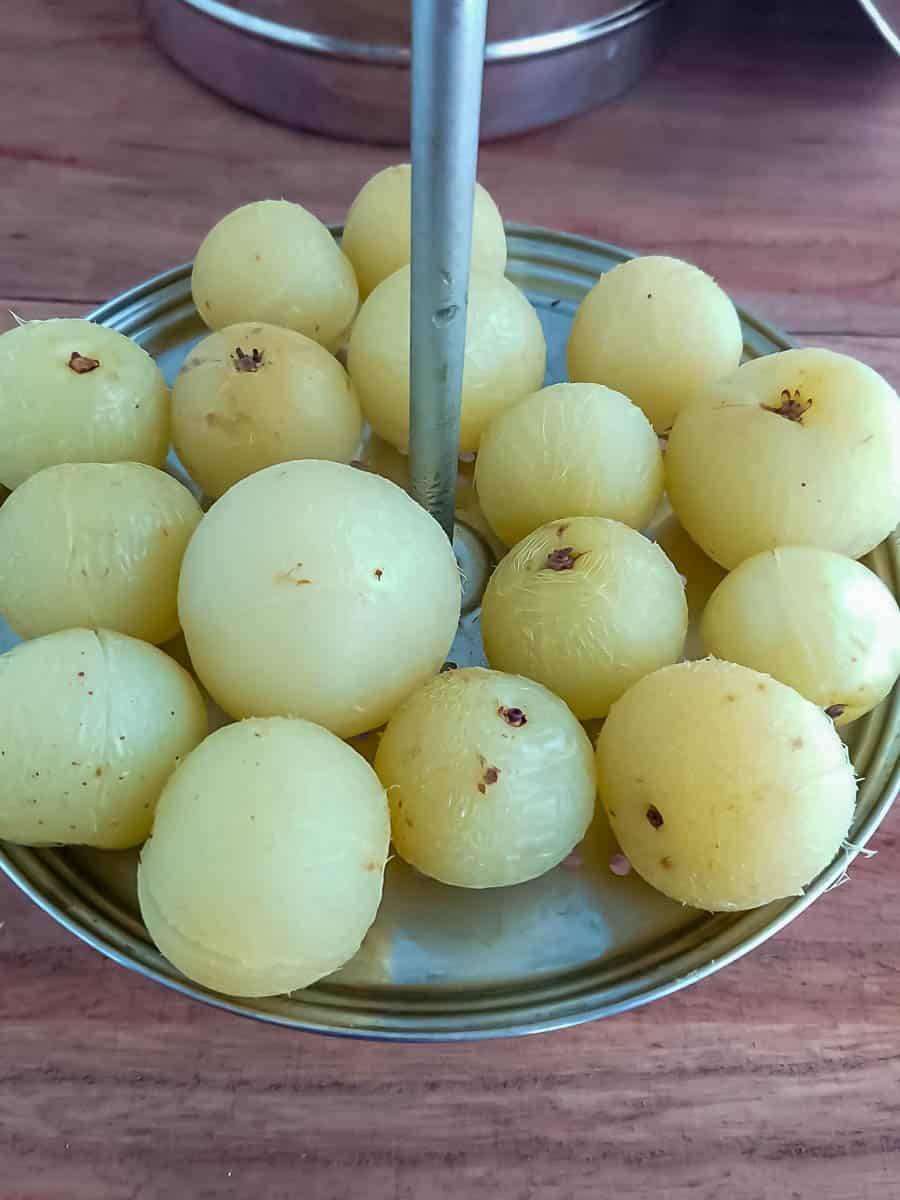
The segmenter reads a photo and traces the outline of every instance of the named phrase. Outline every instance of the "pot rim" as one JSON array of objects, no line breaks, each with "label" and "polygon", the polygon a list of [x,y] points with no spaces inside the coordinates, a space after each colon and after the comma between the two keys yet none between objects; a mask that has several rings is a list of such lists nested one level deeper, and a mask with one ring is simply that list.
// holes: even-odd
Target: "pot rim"
[{"label": "pot rim", "polygon": [[[302,29],[245,12],[224,0],[147,0],[148,8],[165,2],[179,4],[240,34],[280,45],[292,51],[385,66],[409,68],[411,57],[410,47],[382,42],[370,43]],[[620,9],[597,19],[545,32],[489,42],[485,50],[485,63],[511,62],[579,48],[626,28],[648,17],[666,4],[668,0],[626,0]]]}]

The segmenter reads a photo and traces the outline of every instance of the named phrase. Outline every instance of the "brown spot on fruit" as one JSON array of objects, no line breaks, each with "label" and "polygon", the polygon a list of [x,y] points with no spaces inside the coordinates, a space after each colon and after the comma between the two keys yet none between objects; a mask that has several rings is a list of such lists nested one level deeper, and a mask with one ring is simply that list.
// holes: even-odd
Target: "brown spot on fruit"
[{"label": "brown spot on fruit", "polygon": [[236,436],[243,436],[242,426],[252,425],[252,419],[247,413],[237,412],[232,417],[212,411],[205,413],[204,421],[210,429],[220,430],[229,435]]},{"label": "brown spot on fruit", "polygon": [[[480,793],[485,795],[487,787],[497,783],[500,775],[500,770],[495,766],[486,766],[483,773],[481,781],[477,785]],[[479,756],[483,765],[484,759]]]},{"label": "brown spot on fruit", "polygon": [[757,690],[761,692],[765,692],[767,684],[760,682],[756,686]]},{"label": "brown spot on fruit", "polygon": [[664,820],[662,815],[656,806],[651,804],[647,807],[645,815],[648,822],[654,829],[658,829],[663,826]]},{"label": "brown spot on fruit", "polygon": [[581,555],[575,552],[573,547],[569,546],[556,549],[548,553],[546,560],[542,568],[557,571],[570,570],[574,568],[574,564]]},{"label": "brown spot on fruit", "polygon": [[379,581],[382,579],[384,573],[382,568],[376,568],[373,572],[375,579]]},{"label": "brown spot on fruit", "polygon": [[103,768],[99,766],[95,769],[95,776],[97,777],[101,777],[103,773]]},{"label": "brown spot on fruit", "polygon": [[803,400],[800,391],[795,389],[792,395],[789,389],[785,389],[780,392],[779,403],[775,405],[763,404],[759,407],[796,423],[802,423],[802,419],[812,406],[813,402],[811,398]]},{"label": "brown spot on fruit", "polygon": [[372,861],[371,861],[366,864],[366,870],[369,872],[373,872],[378,870],[378,864]]},{"label": "brown spot on fruit", "polygon": [[725,701],[731,703],[736,702],[737,698],[735,694],[729,693],[725,695]]},{"label": "brown spot on fruit", "polygon": [[523,710],[517,707],[508,707],[501,705],[498,709],[498,713],[507,724],[514,727],[523,727],[527,722],[527,717]]},{"label": "brown spot on fruit", "polygon": [[440,673],[445,673],[450,671],[454,671],[458,669],[458,664],[450,660],[449,660],[444,663],[440,669]]},{"label": "brown spot on fruit", "polygon": [[567,531],[569,527],[569,523],[565,523],[557,526],[556,531],[557,535],[561,536]]},{"label": "brown spot on fruit", "polygon": [[298,576],[297,572],[301,570],[303,566],[302,562],[297,562],[295,566],[284,572],[276,574],[274,578],[276,582],[287,582],[297,586],[302,586],[310,584],[313,582],[310,578],[303,576]]},{"label": "brown spot on fruit", "polygon": [[79,375],[92,372],[100,366],[100,360],[73,351],[67,363],[70,370]]},{"label": "brown spot on fruit", "polygon": [[825,714],[832,719],[837,719],[846,711],[847,705],[843,703],[835,703],[825,708]]},{"label": "brown spot on fruit", "polygon": [[804,744],[802,737],[796,737],[792,739],[791,745],[793,749],[798,750],[802,749]]},{"label": "brown spot on fruit", "polygon": [[673,865],[671,858],[669,856],[665,856],[660,859],[660,865],[665,869],[672,869]]},{"label": "brown spot on fruit", "polygon": [[232,363],[236,372],[249,373],[256,373],[264,364],[264,352],[254,347],[248,355],[239,345],[231,356]]}]

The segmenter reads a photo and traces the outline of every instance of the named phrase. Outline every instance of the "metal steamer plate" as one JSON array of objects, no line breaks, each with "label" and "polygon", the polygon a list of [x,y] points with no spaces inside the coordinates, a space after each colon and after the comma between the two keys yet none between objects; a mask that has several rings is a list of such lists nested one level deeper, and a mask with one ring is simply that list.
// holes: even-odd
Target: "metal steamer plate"
[{"label": "metal steamer plate", "polygon": [[[43,908],[74,933],[120,963],[165,985],[222,1008],[300,1029],[387,1039],[460,1039],[509,1035],[560,1027],[619,1012],[694,983],[759,945],[798,915],[843,874],[854,852],[844,850],[801,896],[743,913],[710,915],[675,904],[643,883],[633,872],[623,879],[608,869],[616,847],[601,812],[574,859],[532,882],[504,889],[473,891],[449,887],[425,878],[395,857],[387,869],[383,906],[358,955],[338,973],[299,993],[263,1000],[236,1000],[214,994],[185,980],[153,947],[140,921],[135,892],[136,851],[108,852],[85,849],[34,849],[0,844],[0,866]],[[534,228],[510,225],[508,274],[528,295],[539,313],[548,343],[547,383],[565,379],[565,342],[578,303],[602,273],[630,256],[623,250],[583,238]],[[189,349],[207,332],[192,304],[189,265],[154,278],[98,309],[93,318],[134,338],[158,360],[170,383]],[[861,785],[851,841],[863,845],[884,817],[900,784],[900,686],[876,710],[850,727],[848,742]],[[787,348],[785,335],[741,310],[746,358]],[[890,538],[865,560],[895,593],[900,595],[900,547]],[[460,665],[482,661],[477,610],[465,614],[453,653]],[[369,465],[402,484],[406,461],[388,446],[370,439],[364,453]],[[483,526],[471,486],[471,465],[462,464],[458,517],[476,527]],[[0,650],[16,641],[6,626],[0,625]]]}]

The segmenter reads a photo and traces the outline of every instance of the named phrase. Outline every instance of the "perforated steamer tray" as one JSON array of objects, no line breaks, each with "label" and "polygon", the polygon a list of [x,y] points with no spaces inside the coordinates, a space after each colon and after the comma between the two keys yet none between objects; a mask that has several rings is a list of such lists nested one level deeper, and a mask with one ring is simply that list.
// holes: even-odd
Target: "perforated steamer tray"
[{"label": "perforated steamer tray", "polygon": [[[227,1010],[299,1029],[371,1038],[428,1040],[496,1037],[557,1028],[620,1012],[697,982],[760,944],[797,916],[841,876],[854,852],[842,852],[801,896],[745,913],[709,915],[671,902],[634,876],[615,877],[607,866],[616,846],[600,813],[579,852],[580,864],[563,865],[538,880],[511,888],[481,891],[451,888],[426,879],[395,858],[388,866],[382,910],[357,956],[338,973],[299,993],[265,1000],[243,1001],[217,995],[187,981],[155,951],[140,921],[135,892],[136,851],[40,850],[0,844],[0,866],[30,897],[69,930],[121,964],[174,989]],[[509,276],[528,293],[540,316],[548,342],[547,382],[565,379],[565,341],[578,303],[600,274],[630,256],[615,247],[565,234],[511,225]],[[189,348],[206,332],[191,301],[188,265],[154,278],[98,309],[93,318],[134,338],[156,357],[170,382]],[[900,689],[896,689],[874,712],[849,727],[848,740],[861,785],[850,841],[864,845],[887,813],[900,784]],[[789,346],[783,334],[742,311],[746,356],[751,358]],[[900,550],[894,537],[865,559],[896,595],[900,593]],[[452,656],[461,664],[482,661],[476,613],[467,614]],[[367,449],[368,460],[384,473],[402,482],[403,459],[375,441]],[[461,514],[475,521],[469,469],[464,469],[460,484]],[[16,638],[0,624],[0,650],[12,645]]]}]

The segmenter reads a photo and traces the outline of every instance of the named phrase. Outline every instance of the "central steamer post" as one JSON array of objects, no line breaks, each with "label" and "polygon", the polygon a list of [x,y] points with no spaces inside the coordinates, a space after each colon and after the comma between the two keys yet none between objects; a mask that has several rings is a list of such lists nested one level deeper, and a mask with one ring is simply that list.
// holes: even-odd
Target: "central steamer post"
[{"label": "central steamer post", "polygon": [[478,604],[489,574],[490,556],[480,537],[466,525],[454,520],[474,197],[479,137],[487,0],[414,0],[412,7],[412,110],[411,133],[412,187],[410,353],[410,473],[414,497],[436,518],[453,543],[464,579],[463,610],[470,610]]}]

